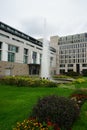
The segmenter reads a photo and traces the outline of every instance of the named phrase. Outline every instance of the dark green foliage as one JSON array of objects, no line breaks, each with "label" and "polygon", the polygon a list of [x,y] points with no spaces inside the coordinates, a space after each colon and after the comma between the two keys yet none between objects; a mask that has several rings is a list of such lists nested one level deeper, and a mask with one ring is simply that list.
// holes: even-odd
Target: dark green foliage
[{"label": "dark green foliage", "polygon": [[72,77],[80,77],[81,75],[79,73],[72,71],[68,72],[66,72],[65,75]]},{"label": "dark green foliage", "polygon": [[48,96],[41,99],[39,99],[39,100],[35,107],[34,107],[32,112],[32,116],[34,116],[41,122],[47,122],[49,120],[54,123],[58,124],[59,126],[59,127],[67,129],[71,128],[71,127],[77,118],[79,114],[79,110],[76,105],[76,102],[64,97],[60,97],[52,95],[53,96]]},{"label": "dark green foliage", "polygon": [[82,70],[82,74],[83,76],[87,76],[87,69],[83,69],[85,70]]}]

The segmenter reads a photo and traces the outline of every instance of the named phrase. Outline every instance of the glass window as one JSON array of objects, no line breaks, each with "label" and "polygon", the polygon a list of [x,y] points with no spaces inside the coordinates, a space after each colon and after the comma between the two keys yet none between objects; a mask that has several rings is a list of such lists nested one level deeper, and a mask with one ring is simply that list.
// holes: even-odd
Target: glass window
[{"label": "glass window", "polygon": [[60,67],[65,67],[65,64],[60,64]]},{"label": "glass window", "polygon": [[35,52],[33,51],[32,57],[34,65],[35,63],[36,65],[37,59],[37,52]]},{"label": "glass window", "polygon": [[24,54],[27,55],[28,55],[28,49],[24,48]]},{"label": "glass window", "polygon": [[73,67],[73,64],[68,64],[68,67]]},{"label": "glass window", "polygon": [[27,65],[28,61],[28,49],[24,48],[24,63],[26,63]]},{"label": "glass window", "polygon": [[14,52],[18,52],[18,47],[12,45],[8,45],[8,50]]},{"label": "glass window", "polygon": [[28,56],[24,55],[24,63],[27,64],[28,62]]},{"label": "glass window", "polygon": [[87,67],[87,64],[82,64],[82,67]]},{"label": "glass window", "polygon": [[8,61],[13,62],[15,61],[15,53],[9,52],[8,53]]}]

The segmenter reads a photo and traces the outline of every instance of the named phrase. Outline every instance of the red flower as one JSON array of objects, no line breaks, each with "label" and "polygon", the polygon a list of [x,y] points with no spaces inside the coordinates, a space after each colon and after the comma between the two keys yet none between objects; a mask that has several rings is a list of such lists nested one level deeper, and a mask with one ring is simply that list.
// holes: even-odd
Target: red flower
[{"label": "red flower", "polygon": [[48,126],[52,126],[54,124],[52,122],[48,121],[47,124]]}]

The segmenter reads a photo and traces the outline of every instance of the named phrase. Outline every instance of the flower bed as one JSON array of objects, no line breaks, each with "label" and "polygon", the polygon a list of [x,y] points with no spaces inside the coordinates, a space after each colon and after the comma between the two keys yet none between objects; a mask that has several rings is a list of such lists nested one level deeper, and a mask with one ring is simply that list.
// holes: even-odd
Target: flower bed
[{"label": "flower bed", "polygon": [[76,102],[79,108],[81,108],[81,107],[87,99],[87,90],[84,90],[78,89],[74,91],[70,96],[71,100],[77,101]]},{"label": "flower bed", "polygon": [[34,118],[29,118],[31,119],[25,120],[24,121],[20,123],[21,122],[17,122],[17,126],[14,128],[12,129],[15,130],[62,130],[57,126],[59,125],[53,124],[53,123],[49,121],[46,123],[42,123],[38,122],[38,120]]}]

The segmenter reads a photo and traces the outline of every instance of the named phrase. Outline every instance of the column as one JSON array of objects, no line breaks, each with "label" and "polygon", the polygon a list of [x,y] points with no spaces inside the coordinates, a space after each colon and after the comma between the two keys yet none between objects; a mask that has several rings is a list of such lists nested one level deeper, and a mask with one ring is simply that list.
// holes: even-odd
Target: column
[{"label": "column", "polygon": [[8,61],[8,44],[4,42],[3,41],[2,48],[2,61]]}]

